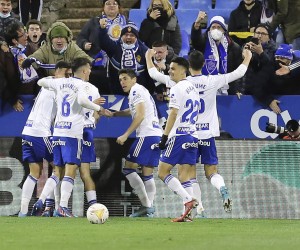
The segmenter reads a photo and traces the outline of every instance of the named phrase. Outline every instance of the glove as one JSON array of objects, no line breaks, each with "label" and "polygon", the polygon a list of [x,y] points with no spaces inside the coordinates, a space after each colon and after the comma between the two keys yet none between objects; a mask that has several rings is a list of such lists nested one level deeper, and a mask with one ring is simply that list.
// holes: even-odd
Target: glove
[{"label": "glove", "polygon": [[24,60],[22,64],[22,68],[25,69],[25,68],[29,68],[34,61],[35,63],[35,59],[31,58],[28,58]]},{"label": "glove", "polygon": [[166,135],[162,135],[161,139],[158,145],[158,147],[162,150],[164,150],[167,146],[166,145],[167,139],[168,141],[168,136]]}]

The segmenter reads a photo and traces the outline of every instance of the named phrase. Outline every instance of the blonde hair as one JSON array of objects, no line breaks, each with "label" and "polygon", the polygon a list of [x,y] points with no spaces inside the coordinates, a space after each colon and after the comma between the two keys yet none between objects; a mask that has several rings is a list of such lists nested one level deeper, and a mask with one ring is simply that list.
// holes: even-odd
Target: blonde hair
[{"label": "blonde hair", "polygon": [[[175,15],[175,11],[174,8],[169,0],[160,0],[161,4],[163,5],[163,9],[167,12],[168,17],[171,17],[174,13]],[[148,10],[149,15],[153,10],[153,8],[152,8],[154,0],[151,0]]]}]

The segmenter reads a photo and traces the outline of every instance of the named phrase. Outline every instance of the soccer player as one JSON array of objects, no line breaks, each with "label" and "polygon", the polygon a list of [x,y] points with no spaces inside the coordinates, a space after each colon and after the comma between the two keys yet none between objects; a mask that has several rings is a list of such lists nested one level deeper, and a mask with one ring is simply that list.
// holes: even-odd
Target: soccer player
[{"label": "soccer player", "polygon": [[64,166],[65,172],[61,186],[61,197],[59,207],[57,211],[57,215],[63,217],[74,217],[68,208],[68,201],[73,189],[76,170],[80,164],[81,151],[84,120],[84,112],[83,107],[97,111],[102,109],[99,105],[101,101],[100,97],[93,102],[89,100],[85,88],[85,82],[88,81],[91,70],[91,66],[89,60],[85,58],[78,58],[73,61],[72,70],[75,76],[71,78],[51,79],[43,78],[37,83],[41,86],[54,91],[56,95],[57,107],[57,112],[54,125],[53,138],[53,147],[54,163],[55,167],[52,176],[47,181],[39,199],[34,205],[32,215],[39,215],[46,197],[55,187],[59,181],[61,174],[61,170]]},{"label": "soccer player", "polygon": [[[147,89],[143,86],[137,83],[137,76],[134,70],[130,69],[121,69],[119,72],[119,78],[121,86],[124,92],[129,93],[129,109],[115,112],[113,116],[118,116],[131,115],[133,120],[125,133],[117,138],[117,143],[123,145],[130,135],[136,130],[136,139],[132,145],[126,158],[125,165],[123,168],[123,172],[140,200],[142,205],[136,212],[130,215],[130,217],[153,217],[154,210],[153,203],[156,191],[156,187],[153,177],[153,169],[158,166],[160,150],[159,150],[158,145],[162,132],[159,122],[155,102]],[[140,165],[142,168],[142,178],[135,172]]]},{"label": "soccer player", "polygon": [[[196,163],[197,145],[198,138],[195,125],[200,104],[199,101],[199,96],[195,88],[190,82],[185,79],[188,72],[189,65],[186,59],[178,57],[171,61],[169,72],[170,79],[176,83],[171,89],[170,91],[169,114],[164,132],[160,142],[159,143],[159,148],[163,150],[160,159],[158,170],[158,176],[172,191],[181,197],[185,206],[185,210],[181,216],[172,220],[174,222],[182,222],[191,220],[189,217],[191,210],[198,205],[198,201],[191,196],[193,195],[189,179],[189,168]],[[178,163],[178,172],[179,180],[170,173],[171,169]],[[146,57],[149,57],[149,49],[146,54]],[[150,57],[151,65],[154,66],[151,58]]]},{"label": "soccer player", "polygon": [[[201,163],[204,164],[205,175],[210,180],[211,184],[217,188],[222,196],[224,209],[226,212],[230,212],[232,208],[232,201],[231,199],[223,178],[218,172],[217,166],[218,160],[215,142],[214,138],[220,135],[218,118],[216,104],[216,97],[218,89],[235,80],[242,77],[246,71],[252,56],[252,54],[248,49],[243,51],[244,60],[240,66],[234,71],[230,73],[222,75],[216,75],[204,76],[200,73],[204,63],[204,58],[202,53],[198,51],[193,51],[189,56],[190,68],[191,76],[186,77],[193,84],[201,96],[199,100],[201,105],[196,124],[199,139],[198,146],[198,151],[197,162],[199,162],[199,158],[201,155]],[[197,207],[197,213],[196,217],[200,218],[203,217],[203,211],[204,211],[201,200],[201,191],[196,178],[196,166],[193,166],[190,173],[194,196],[199,200],[199,210]],[[147,63],[149,61],[148,69],[150,76],[156,80],[163,82],[170,81],[170,77],[164,75],[158,72],[151,64],[151,58],[155,52],[150,50],[148,53]]]},{"label": "soccer player", "polygon": [[[22,142],[23,160],[29,163],[30,173],[24,183],[22,188],[21,205],[21,209],[18,216],[23,217],[27,216],[29,203],[33,193],[34,188],[41,174],[43,166],[43,159],[47,160],[51,164],[53,160],[51,133],[51,126],[54,120],[56,113],[55,93],[42,87],[36,99],[22,132]],[[65,77],[66,72],[70,69],[70,65],[63,61],[60,61],[55,68],[55,78]]]}]

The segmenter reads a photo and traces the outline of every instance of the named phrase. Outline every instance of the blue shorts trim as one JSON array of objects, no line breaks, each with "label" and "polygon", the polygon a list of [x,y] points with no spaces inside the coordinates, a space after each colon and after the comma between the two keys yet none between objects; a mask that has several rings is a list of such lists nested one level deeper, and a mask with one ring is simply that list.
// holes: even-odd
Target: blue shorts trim
[{"label": "blue shorts trim", "polygon": [[59,166],[64,167],[66,163],[67,164],[75,164],[78,166],[80,166],[81,161],[80,161],[82,149],[82,141],[81,139],[65,137],[53,137],[53,156],[54,160],[53,161],[55,166]]},{"label": "blue shorts trim", "polygon": [[25,135],[22,135],[22,149],[23,161],[30,163],[34,163],[43,162],[43,159],[45,159],[49,162],[53,162],[53,157],[52,138],[50,137],[37,137]]},{"label": "blue shorts trim", "polygon": [[95,145],[94,143],[93,128],[84,128],[83,133],[83,141],[81,158],[81,162],[84,163],[96,162]]},{"label": "blue shorts trim", "polygon": [[167,147],[164,151],[163,149],[160,159],[160,161],[167,163],[173,166],[177,164],[187,164],[194,165],[196,164],[196,160],[198,144],[198,139],[190,135],[185,135],[181,136],[176,136],[169,139]]},{"label": "blue shorts trim", "polygon": [[197,163],[199,163],[201,157],[201,164],[216,165],[218,164],[218,159],[216,146],[215,142],[215,138],[208,138],[210,139],[206,139],[200,140],[198,142],[197,159]]},{"label": "blue shorts trim", "polygon": [[142,166],[146,166],[157,167],[159,162],[160,150],[158,147],[158,144],[160,140],[160,136],[150,136],[148,137],[140,137],[135,140],[131,146],[129,150],[129,152],[126,158],[127,161],[131,162],[136,163]]}]

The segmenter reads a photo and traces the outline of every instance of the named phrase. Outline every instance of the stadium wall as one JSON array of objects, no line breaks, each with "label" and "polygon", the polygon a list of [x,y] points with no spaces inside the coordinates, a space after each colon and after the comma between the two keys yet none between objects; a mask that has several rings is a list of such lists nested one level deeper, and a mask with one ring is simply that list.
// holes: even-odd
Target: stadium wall
[{"label": "stadium wall", "polygon": [[[208,218],[267,218],[300,219],[300,213],[300,147],[298,142],[290,141],[266,140],[217,140],[217,145],[219,156],[219,171],[223,176],[233,198],[233,211],[229,214],[224,212],[222,205],[222,200],[218,192],[205,178],[202,166],[198,166],[198,178],[202,191],[202,199]],[[121,172],[122,161],[130,144],[130,140],[124,147],[116,145],[114,137],[106,139],[96,139],[97,162],[92,167],[92,172],[97,188],[98,201],[104,204],[108,207],[111,216],[127,216],[139,206],[139,202]],[[20,207],[21,189],[28,167],[21,160],[21,139],[17,138],[0,138],[0,216],[16,215]],[[164,183],[158,179],[155,172],[157,191],[155,202],[156,211],[155,216],[160,217],[176,217],[182,212],[182,201],[166,187]],[[75,214],[82,216],[87,208],[84,198],[83,184],[77,177],[74,191],[69,205]],[[31,206],[35,202],[48,174],[46,170],[31,202]],[[177,170],[175,166],[173,172],[174,176]],[[45,170],[48,168],[45,161]]]}]

